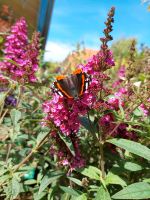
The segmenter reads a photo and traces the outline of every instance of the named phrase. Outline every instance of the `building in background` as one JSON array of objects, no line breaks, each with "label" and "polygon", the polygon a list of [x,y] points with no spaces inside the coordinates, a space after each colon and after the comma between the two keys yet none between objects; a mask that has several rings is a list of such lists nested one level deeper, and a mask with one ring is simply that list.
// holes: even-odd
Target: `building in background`
[{"label": "building in background", "polygon": [[45,38],[43,41],[43,49],[45,46],[47,37],[51,19],[53,7],[54,5],[54,0],[7,0],[1,0],[0,3],[0,7],[4,12],[4,14],[0,16],[0,23],[1,28],[3,25],[3,29],[1,31],[7,32],[15,19],[17,19],[23,16],[25,17],[29,27],[29,34],[33,32],[35,30],[39,30],[37,31],[41,32],[41,36]]}]

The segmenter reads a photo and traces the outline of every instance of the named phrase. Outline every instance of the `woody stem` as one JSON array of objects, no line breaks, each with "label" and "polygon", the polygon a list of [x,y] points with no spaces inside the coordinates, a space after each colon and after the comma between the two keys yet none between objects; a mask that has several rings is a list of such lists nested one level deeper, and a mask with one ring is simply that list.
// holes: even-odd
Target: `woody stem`
[{"label": "woody stem", "polygon": [[102,135],[100,135],[100,141],[99,145],[100,149],[100,167],[102,174],[102,178],[105,179],[105,166],[104,153],[103,149],[104,143],[102,137]]}]

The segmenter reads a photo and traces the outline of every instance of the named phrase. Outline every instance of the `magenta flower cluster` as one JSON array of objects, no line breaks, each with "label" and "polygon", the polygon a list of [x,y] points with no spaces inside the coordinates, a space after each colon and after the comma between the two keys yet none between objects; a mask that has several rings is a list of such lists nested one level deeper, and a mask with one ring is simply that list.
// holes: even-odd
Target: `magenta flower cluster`
[{"label": "magenta flower cluster", "polygon": [[112,53],[110,50],[107,52],[107,56],[105,59],[104,54],[102,51],[99,51],[96,55],[92,55],[94,56],[88,60],[87,64],[86,64],[83,66],[82,67],[83,71],[89,74],[94,75],[99,75],[100,71],[102,73],[104,71],[114,66],[115,65]]},{"label": "magenta flower cluster", "polygon": [[[77,168],[83,167],[85,162],[81,155],[80,149],[78,144],[79,142],[79,138],[77,138],[77,133],[79,129],[80,126],[79,115],[85,115],[90,106],[92,105],[94,101],[93,96],[89,93],[85,93],[82,98],[82,101],[80,98],[79,100],[67,99],[64,97],[60,96],[57,94],[53,94],[53,96],[51,100],[44,103],[43,104],[43,109],[46,114],[45,121],[52,121],[55,125],[61,132],[61,133],[70,138],[73,144],[75,153],[75,156],[73,156],[59,137],[58,133],[54,132],[51,133],[52,138],[56,141],[57,150],[51,149],[51,154],[56,154],[59,159],[58,164],[65,166],[68,166],[71,171]],[[41,125],[45,126],[48,124],[44,121]]]},{"label": "magenta flower cluster", "polygon": [[[92,105],[93,101],[93,97],[91,94],[85,93],[83,96],[82,100],[78,100],[66,99],[64,97],[57,95],[59,94],[54,94],[51,100],[44,103],[43,104],[43,108],[44,112],[48,115],[43,119],[50,121],[52,120],[56,126],[57,127],[59,127],[61,132],[65,135],[67,135],[67,136],[73,133],[77,133],[79,129],[80,125],[80,122],[78,116],[80,115],[84,115],[87,113],[88,107],[88,106]],[[46,125],[45,123],[42,125]]]},{"label": "magenta flower cluster", "polygon": [[4,62],[0,62],[0,68],[3,73],[13,79],[22,83],[27,82],[35,82],[36,80],[35,72],[37,71],[38,67],[39,46],[39,34],[37,33],[36,32],[33,36],[33,40],[29,43],[28,37],[27,34],[27,24],[24,18],[23,17],[15,23],[11,28],[11,32],[9,36],[6,37],[6,40],[4,54],[5,54],[4,58]]}]

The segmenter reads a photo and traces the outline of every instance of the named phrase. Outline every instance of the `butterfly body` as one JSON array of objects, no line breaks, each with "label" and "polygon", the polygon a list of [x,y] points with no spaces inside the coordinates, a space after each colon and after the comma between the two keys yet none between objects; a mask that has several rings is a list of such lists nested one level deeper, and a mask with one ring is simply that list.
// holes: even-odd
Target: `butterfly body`
[{"label": "butterfly body", "polygon": [[55,83],[54,81],[54,85],[57,90],[56,92],[59,94],[61,94],[66,97],[72,99],[77,99],[81,96],[82,96],[85,90],[87,89],[89,81],[88,80],[89,77],[88,77],[86,73],[82,72],[82,70],[81,69],[77,69],[77,70],[73,72],[73,73],[68,76],[59,76],[57,77]]}]

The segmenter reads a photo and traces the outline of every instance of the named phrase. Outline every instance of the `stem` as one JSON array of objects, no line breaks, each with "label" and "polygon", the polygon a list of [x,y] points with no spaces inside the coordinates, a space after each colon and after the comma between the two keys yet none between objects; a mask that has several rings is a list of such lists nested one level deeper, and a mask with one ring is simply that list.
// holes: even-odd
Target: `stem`
[{"label": "stem", "polygon": [[0,125],[2,123],[4,118],[8,111],[8,109],[6,109],[0,119]]},{"label": "stem", "polygon": [[15,172],[25,163],[29,160],[35,151],[36,150],[31,149],[33,150],[28,154],[28,156],[23,159],[17,166],[14,170],[13,172]]},{"label": "stem", "polygon": [[19,93],[18,91],[19,95],[18,93],[18,98],[16,107],[17,109],[21,101],[23,93],[23,86],[21,84],[18,89],[19,89]]},{"label": "stem", "polygon": [[[100,169],[102,173],[102,179],[105,179],[105,167],[104,154],[103,147],[104,143],[102,135],[102,131],[101,131],[99,140],[96,136],[95,132],[93,133],[92,134],[95,140],[96,143],[98,141],[99,142],[100,152]],[[92,132],[93,128],[92,130],[92,124],[90,119],[89,112],[87,112],[89,121],[91,128],[92,133],[93,131]],[[100,130],[100,127],[99,128]]]},{"label": "stem", "polygon": [[102,178],[105,179],[105,165],[104,154],[103,147],[104,143],[102,137],[102,135],[100,135],[100,144],[99,142],[100,150],[100,167],[102,174]]},{"label": "stem", "polygon": [[8,144],[7,146],[7,150],[6,163],[7,164],[10,153],[12,146],[12,144]]},{"label": "stem", "polygon": [[122,122],[119,122],[110,133],[109,136],[110,137],[118,128]]},{"label": "stem", "polygon": [[24,164],[31,158],[34,153],[38,151],[41,146],[46,142],[46,138],[48,137],[50,132],[48,132],[45,136],[40,142],[41,143],[39,143],[34,147],[36,148],[33,148],[29,154],[27,154],[29,155],[25,157],[16,167],[13,171],[14,172],[15,172]]}]

